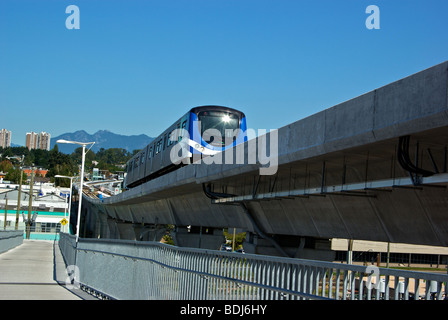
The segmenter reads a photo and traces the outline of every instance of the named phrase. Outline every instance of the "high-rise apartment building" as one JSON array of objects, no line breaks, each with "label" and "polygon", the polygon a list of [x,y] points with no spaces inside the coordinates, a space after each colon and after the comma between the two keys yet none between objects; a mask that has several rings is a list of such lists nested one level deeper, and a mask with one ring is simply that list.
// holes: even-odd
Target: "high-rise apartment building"
[{"label": "high-rise apartment building", "polygon": [[38,134],[34,132],[30,132],[26,134],[26,146],[29,150],[34,149],[50,150],[50,140],[51,136],[50,134],[46,132],[42,132]]},{"label": "high-rise apartment building", "polygon": [[37,149],[37,133],[33,132],[28,132],[26,135],[26,146],[29,150],[33,149]]},{"label": "high-rise apartment building", "polygon": [[38,144],[39,147],[37,148],[49,151],[50,149],[50,140],[51,136],[50,133],[45,132],[41,132],[39,135]]},{"label": "high-rise apartment building", "polygon": [[0,132],[0,147],[6,148],[11,146],[11,131],[10,131],[6,129],[2,129]]}]

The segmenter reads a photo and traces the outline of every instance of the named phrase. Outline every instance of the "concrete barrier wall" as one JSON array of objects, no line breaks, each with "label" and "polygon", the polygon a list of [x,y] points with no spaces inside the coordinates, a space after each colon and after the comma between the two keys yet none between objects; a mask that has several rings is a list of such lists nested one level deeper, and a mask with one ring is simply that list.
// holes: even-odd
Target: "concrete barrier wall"
[{"label": "concrete barrier wall", "polygon": [[383,140],[394,138],[444,126],[448,124],[448,105],[447,101],[448,89],[448,61],[377,89],[332,107],[306,118],[279,129],[279,164],[286,162],[305,159],[336,151],[377,142]]},{"label": "concrete barrier wall", "polygon": [[23,231],[0,231],[0,253],[6,252],[7,251],[23,243]]}]

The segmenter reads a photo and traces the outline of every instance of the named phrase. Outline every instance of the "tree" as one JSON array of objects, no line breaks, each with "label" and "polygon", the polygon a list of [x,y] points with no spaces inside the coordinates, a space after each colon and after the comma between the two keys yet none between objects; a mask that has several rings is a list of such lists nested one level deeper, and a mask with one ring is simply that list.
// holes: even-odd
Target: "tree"
[{"label": "tree", "polygon": [[[74,150],[74,151],[70,156],[71,159],[75,164],[80,166],[82,163],[82,147],[79,147]],[[86,169],[92,167],[92,161],[94,161],[96,156],[95,157],[95,153],[91,150],[90,149],[87,153],[86,151],[85,159],[85,165]],[[88,149],[85,150],[87,151]]]},{"label": "tree", "polygon": [[11,183],[18,184],[20,181],[20,173],[22,172],[22,176],[23,181],[27,181],[27,177],[26,173],[23,172],[18,168],[11,168],[7,173],[5,177],[5,180],[11,181]]},{"label": "tree", "polygon": [[131,154],[125,149],[119,148],[113,148],[107,149],[101,148],[96,154],[95,159],[98,163],[97,167],[101,170],[107,170],[111,172],[120,171],[124,169],[118,166],[123,165],[123,167],[130,158]]},{"label": "tree", "polygon": [[55,175],[75,176],[74,175],[76,171],[77,173],[77,169],[72,160],[70,156],[59,152],[57,146],[49,152],[48,165],[49,170],[46,176],[52,178],[52,181],[56,182],[57,185],[65,187],[69,187],[70,183],[69,179],[54,179]]},{"label": "tree", "polygon": [[227,240],[231,241],[232,245],[235,240],[235,249],[242,247],[243,241],[244,243],[246,237],[246,233],[244,232],[240,233],[236,233],[235,238],[236,239],[233,239],[233,228],[228,228],[230,229],[224,229],[224,235]]},{"label": "tree", "polygon": [[[78,147],[70,156],[60,152],[57,143],[51,151],[37,149],[29,150],[25,147],[16,147],[0,148],[1,159],[0,160],[0,171],[7,173],[9,172],[8,179],[16,182],[21,176],[17,173],[10,170],[14,168],[19,169],[19,166],[31,166],[42,167],[48,169],[47,177],[51,178],[51,181],[63,186],[69,186],[69,180],[65,179],[55,180],[54,175],[60,175],[73,176],[78,173],[81,165],[82,153],[82,147]],[[97,167],[102,170],[107,170],[111,172],[121,171],[124,169],[119,165],[125,165],[127,161],[131,158],[132,154],[125,149],[121,148],[115,148],[107,149],[101,148],[96,155],[91,149],[86,153],[85,160],[85,170],[89,172],[94,166],[91,161],[98,161]],[[12,156],[20,157],[24,156],[23,163],[16,159],[9,159],[5,157],[14,157]],[[139,151],[135,149],[134,153]]]},{"label": "tree", "polygon": [[9,171],[9,170],[13,168],[13,166],[11,162],[12,161],[6,160],[4,160],[0,162],[0,172],[4,172],[5,173]]},{"label": "tree", "polygon": [[33,162],[35,166],[39,166],[41,167],[48,168],[49,166],[49,159],[51,152],[46,151],[48,150],[37,149],[33,149],[30,153],[30,156],[34,157],[34,158]]}]

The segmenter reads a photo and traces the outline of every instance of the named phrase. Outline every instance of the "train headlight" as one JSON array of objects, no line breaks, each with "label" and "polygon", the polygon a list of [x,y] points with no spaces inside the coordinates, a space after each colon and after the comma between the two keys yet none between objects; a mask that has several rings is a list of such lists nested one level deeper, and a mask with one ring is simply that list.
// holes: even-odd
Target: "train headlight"
[{"label": "train headlight", "polygon": [[226,123],[227,123],[231,120],[229,115],[225,115],[222,117],[222,121]]},{"label": "train headlight", "polygon": [[195,149],[199,150],[197,151],[203,152],[205,148],[203,148],[205,147],[198,144],[195,144]]}]

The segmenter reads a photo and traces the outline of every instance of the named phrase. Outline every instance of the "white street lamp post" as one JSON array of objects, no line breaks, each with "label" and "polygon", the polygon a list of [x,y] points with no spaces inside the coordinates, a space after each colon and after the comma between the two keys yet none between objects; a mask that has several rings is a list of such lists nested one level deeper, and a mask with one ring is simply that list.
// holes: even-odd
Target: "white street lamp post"
[{"label": "white street lamp post", "polygon": [[[80,227],[81,208],[82,202],[83,184],[84,174],[84,170],[85,154],[88,152],[95,142],[88,142],[84,143],[84,142],[69,141],[61,139],[56,141],[56,143],[77,144],[82,146],[82,160],[80,176],[79,191],[78,215],[77,218],[76,243],[78,243]],[[85,149],[86,145],[88,145],[91,144],[90,148],[89,148],[86,153]]]}]

